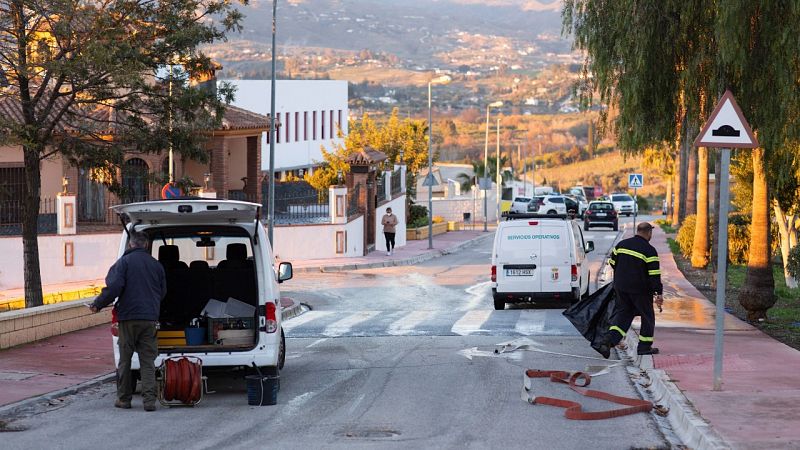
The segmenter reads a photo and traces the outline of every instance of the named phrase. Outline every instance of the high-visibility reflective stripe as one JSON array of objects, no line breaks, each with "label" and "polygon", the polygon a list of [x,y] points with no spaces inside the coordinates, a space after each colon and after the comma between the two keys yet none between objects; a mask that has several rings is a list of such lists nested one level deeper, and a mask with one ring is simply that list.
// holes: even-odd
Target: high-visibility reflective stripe
[{"label": "high-visibility reflective stripe", "polygon": [[652,256],[654,257],[649,257],[645,258],[645,261],[648,263],[655,262],[659,262],[659,257],[657,256]]},{"label": "high-visibility reflective stripe", "polygon": [[609,329],[609,331],[618,331],[623,337],[626,336],[626,332],[619,327],[617,326],[611,326]]},{"label": "high-visibility reflective stripe", "polygon": [[649,270],[648,273],[650,275],[660,275],[661,273],[661,271],[659,270]]},{"label": "high-visibility reflective stripe", "polygon": [[632,250],[621,248],[619,250],[618,248],[618,253],[626,254],[640,259],[646,262],[647,262],[647,257],[643,254]]},{"label": "high-visibility reflective stripe", "polygon": [[610,266],[611,265],[615,265],[615,260],[611,259],[609,261]]},{"label": "high-visibility reflective stripe", "polygon": [[644,342],[653,342],[654,340],[654,338],[652,337],[648,337],[639,335],[639,341]]},{"label": "high-visibility reflective stripe", "polygon": [[618,252],[617,248],[615,246],[612,251],[612,252],[615,256]]}]

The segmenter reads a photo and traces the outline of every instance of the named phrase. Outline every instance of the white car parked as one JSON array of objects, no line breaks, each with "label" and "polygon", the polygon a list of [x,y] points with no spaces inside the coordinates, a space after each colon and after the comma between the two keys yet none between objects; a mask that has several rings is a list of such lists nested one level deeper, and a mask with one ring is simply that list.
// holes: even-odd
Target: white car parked
[{"label": "white car parked", "polygon": [[636,205],[634,199],[630,195],[622,193],[615,193],[610,195],[611,201],[614,205],[614,207],[618,214],[622,215],[629,216],[639,211]]},{"label": "white car parked", "polygon": [[529,197],[514,197],[510,210],[511,213],[527,213],[528,202],[530,204],[531,198]]},{"label": "white car parked", "polygon": [[527,212],[540,214],[559,215],[567,215],[567,207],[563,196],[557,195],[547,195],[534,197],[528,205]]},{"label": "white car parked", "polygon": [[594,250],[594,245],[592,241],[585,242],[580,228],[577,222],[561,218],[542,217],[528,218],[524,216],[518,219],[501,222],[495,235],[492,257],[491,282],[495,310],[503,310],[506,303],[521,302],[548,303],[576,302],[584,295],[588,294],[590,278],[589,265],[586,261],[586,254]]},{"label": "white car parked", "polygon": [[[291,263],[281,263],[276,273],[270,244],[259,217],[261,205],[247,202],[222,200],[164,200],[121,205],[111,208],[128,222],[122,235],[119,250],[120,257],[128,244],[128,232],[135,230],[149,235],[151,255],[160,261],[165,270],[168,293],[161,303],[158,355],[156,366],[166,357],[189,356],[200,358],[204,367],[250,367],[254,364],[275,374],[284,365],[286,354],[285,340],[281,324],[280,294],[278,284],[293,277]],[[115,363],[119,362],[116,314],[112,312],[112,331]],[[206,331],[190,338],[189,331],[197,318]],[[139,371],[138,355],[134,355],[132,370]]]}]

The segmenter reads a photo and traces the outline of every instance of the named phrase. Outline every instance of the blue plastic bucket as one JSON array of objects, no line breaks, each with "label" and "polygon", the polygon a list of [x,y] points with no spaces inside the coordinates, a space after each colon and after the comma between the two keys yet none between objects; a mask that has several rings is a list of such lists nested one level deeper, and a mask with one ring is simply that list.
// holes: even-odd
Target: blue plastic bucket
[{"label": "blue plastic bucket", "polygon": [[206,328],[185,328],[185,336],[187,345],[201,345],[206,344]]},{"label": "blue plastic bucket", "polygon": [[277,400],[279,389],[279,376],[271,376],[249,375],[245,377],[247,389],[248,405],[258,406],[269,405],[273,405],[277,404]]}]

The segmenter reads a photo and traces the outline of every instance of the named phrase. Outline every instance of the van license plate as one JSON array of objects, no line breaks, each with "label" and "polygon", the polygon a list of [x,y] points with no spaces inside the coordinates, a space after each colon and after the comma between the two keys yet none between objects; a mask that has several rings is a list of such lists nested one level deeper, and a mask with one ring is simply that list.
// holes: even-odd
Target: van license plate
[{"label": "van license plate", "polygon": [[597,216],[600,217],[606,217],[606,213],[597,213]]},{"label": "van license plate", "polygon": [[533,276],[534,274],[534,269],[505,269],[505,272],[506,276]]}]

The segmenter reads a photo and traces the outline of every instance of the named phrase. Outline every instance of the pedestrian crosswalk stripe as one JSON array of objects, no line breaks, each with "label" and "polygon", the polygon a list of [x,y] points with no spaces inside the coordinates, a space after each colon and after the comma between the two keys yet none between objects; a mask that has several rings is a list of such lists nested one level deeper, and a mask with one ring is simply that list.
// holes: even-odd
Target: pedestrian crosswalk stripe
[{"label": "pedestrian crosswalk stripe", "polygon": [[282,322],[282,326],[285,331],[289,331],[293,329],[306,324],[315,320],[320,319],[333,314],[333,311],[315,311],[311,310],[313,311],[308,311],[290,320],[284,321]]},{"label": "pedestrian crosswalk stripe", "polygon": [[362,322],[365,322],[380,314],[380,311],[360,311],[333,323],[326,327],[322,334],[326,336],[333,337],[344,335],[351,331],[354,326]]},{"label": "pedestrian crosswalk stripe", "polygon": [[413,311],[400,319],[392,323],[387,330],[387,333],[391,335],[402,335],[411,333],[418,325],[431,318],[433,315],[431,311]]},{"label": "pedestrian crosswalk stripe", "polygon": [[451,329],[452,332],[459,335],[467,335],[482,330],[482,326],[490,317],[493,311],[489,310],[472,310],[463,315],[453,326]]}]

